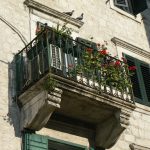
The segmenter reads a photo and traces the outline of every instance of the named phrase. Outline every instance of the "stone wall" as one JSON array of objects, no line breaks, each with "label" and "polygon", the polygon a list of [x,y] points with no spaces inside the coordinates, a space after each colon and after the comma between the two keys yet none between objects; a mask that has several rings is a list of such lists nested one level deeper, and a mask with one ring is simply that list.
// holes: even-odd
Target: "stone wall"
[{"label": "stone wall", "polygon": [[[141,18],[141,15],[138,15],[139,20],[135,17],[134,16],[132,20],[129,16],[123,15],[119,13],[115,10],[111,8],[110,1],[104,0],[99,1],[97,0],[89,0],[88,2],[85,0],[80,1],[80,0],[73,1],[71,0],[62,0],[64,1],[59,0],[55,1],[53,0],[51,1],[43,1],[43,3],[47,6],[62,12],[68,11],[75,10],[75,11],[72,17],[74,18],[78,17],[82,13],[84,13],[84,18],[83,20],[84,24],[82,28],[79,31],[80,36],[87,38],[94,37],[94,41],[98,42],[102,42],[104,40],[108,41],[110,45],[111,48],[112,46],[110,42],[111,38],[116,37],[117,37],[128,42],[133,44],[134,45],[142,48],[148,51],[149,51],[149,44],[147,38],[146,32],[142,17],[144,16],[144,19],[147,23],[147,18],[143,15]],[[115,53],[113,48],[110,52]],[[41,2],[41,0],[36,0],[37,2]],[[146,12],[149,13],[147,9]]]},{"label": "stone wall", "polygon": [[18,50],[20,50],[25,46],[24,43],[29,41],[29,18],[28,11],[23,5],[23,0],[16,0],[12,1],[8,0],[4,0],[6,1],[1,1],[0,10],[0,130],[1,128],[0,135],[0,149],[5,150],[20,150],[21,148],[20,132],[19,127],[19,111],[16,103],[14,102],[15,98],[14,99],[15,91],[15,80],[14,71],[15,73],[14,66],[14,54],[18,52]]},{"label": "stone wall", "polygon": [[[31,39],[31,33],[34,34],[34,28],[32,25],[31,14],[29,14],[29,9],[23,4],[23,0],[7,0],[1,1],[0,8],[0,126],[1,130],[0,135],[0,149],[7,150],[21,150],[21,145],[19,123],[19,110],[15,101],[15,85],[14,54],[23,48]],[[92,37],[94,37],[93,41],[99,42],[108,41],[109,45],[108,46],[109,50],[113,55],[117,54],[116,48],[111,41],[112,37],[117,37],[127,42],[146,50],[146,51],[150,51],[149,46],[149,41],[150,37],[149,32],[149,24],[150,26],[149,17],[149,9],[144,12],[139,20],[130,18],[117,12],[117,11],[111,8],[109,1],[103,0],[82,0],[78,0],[74,1],[70,0],[50,0],[52,1],[47,0],[43,1],[39,0],[35,0],[61,12],[75,10],[75,11],[72,17],[76,18],[82,13],[84,13],[84,20],[83,18],[84,25],[76,32],[76,36],[80,35],[82,37],[89,39]],[[129,150],[129,144],[134,143],[145,146],[150,147],[150,110],[148,107],[137,104],[138,107],[133,114],[131,120],[131,124],[129,127],[120,138],[116,145],[111,150]],[[58,134],[64,138],[67,136],[67,139],[72,138],[72,136],[68,135]],[[87,143],[87,139],[82,139],[83,143],[86,145]],[[75,136],[74,140],[80,141],[80,137],[76,138]],[[43,21],[48,20],[43,17]],[[51,131],[51,136],[55,131]]]},{"label": "stone wall", "polygon": [[119,139],[115,146],[112,147],[111,150],[130,150],[129,145],[133,143],[137,145],[139,145],[143,147],[147,147],[150,148],[150,115],[150,108],[145,106],[139,105],[141,104],[136,104],[137,106],[136,110],[134,111],[130,120],[130,125],[124,132]]}]

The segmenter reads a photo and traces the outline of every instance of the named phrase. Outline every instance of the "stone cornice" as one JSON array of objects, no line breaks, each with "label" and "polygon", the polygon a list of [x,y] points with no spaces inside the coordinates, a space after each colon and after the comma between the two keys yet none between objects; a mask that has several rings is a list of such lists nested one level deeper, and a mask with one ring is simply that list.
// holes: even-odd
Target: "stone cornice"
[{"label": "stone cornice", "polygon": [[46,14],[54,17],[64,21],[75,26],[79,28],[84,24],[82,21],[76,19],[69,16],[64,13],[58,11],[44,5],[33,0],[25,0],[24,4],[28,6],[30,8],[37,10]]},{"label": "stone cornice", "polygon": [[133,150],[150,150],[150,148],[138,145],[133,143],[134,144],[130,144],[130,149]]},{"label": "stone cornice", "polygon": [[140,48],[135,46],[120,39],[116,37],[112,38],[111,40],[115,45],[120,46],[124,48],[130,50],[128,51],[134,52],[134,53],[146,58],[150,59],[150,52],[148,52]]}]

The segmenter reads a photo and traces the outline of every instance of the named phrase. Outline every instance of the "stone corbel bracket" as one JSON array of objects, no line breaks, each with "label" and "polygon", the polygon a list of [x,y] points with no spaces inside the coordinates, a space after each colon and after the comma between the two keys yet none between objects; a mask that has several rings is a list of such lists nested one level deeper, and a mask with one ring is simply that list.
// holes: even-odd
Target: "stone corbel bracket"
[{"label": "stone corbel bracket", "polygon": [[131,113],[131,111],[127,110],[123,110],[123,108],[120,112],[120,110],[115,112],[113,116],[112,116],[108,119],[102,123],[98,124],[96,130],[96,140],[95,138],[96,146],[99,147],[103,147],[107,149],[111,148],[117,141],[120,136],[125,129],[126,129],[129,124],[129,120]]},{"label": "stone corbel bracket", "polygon": [[43,126],[45,126],[53,112],[54,112],[56,108],[60,108],[60,106],[62,90],[55,88],[55,90],[53,92],[49,93],[48,92],[44,90],[40,91],[34,95],[33,94],[32,92],[25,93],[19,97],[19,99],[22,105],[21,112],[21,128],[22,130],[25,128],[31,129],[36,131],[40,130]]},{"label": "stone corbel bracket", "polygon": [[71,24],[79,28],[81,28],[84,23],[81,21],[77,19],[73,18],[69,16],[64,13],[60,12],[56,10],[46,6],[33,0],[25,0],[24,4],[28,6],[30,8],[37,10],[46,14],[54,17],[66,22]]}]

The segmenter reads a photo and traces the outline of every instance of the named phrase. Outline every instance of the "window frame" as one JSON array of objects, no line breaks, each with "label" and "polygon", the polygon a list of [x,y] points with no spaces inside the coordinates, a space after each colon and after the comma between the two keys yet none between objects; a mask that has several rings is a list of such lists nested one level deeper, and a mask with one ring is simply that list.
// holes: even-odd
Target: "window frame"
[{"label": "window frame", "polygon": [[[71,141],[66,141],[59,139],[54,138],[49,136],[43,135],[38,134],[26,131],[24,131],[23,134],[22,138],[23,150],[29,150],[27,149],[38,147],[39,149],[39,147],[44,150],[49,150],[49,141],[62,144],[75,147],[78,148],[80,149],[78,150],[88,150],[90,149],[86,146],[70,142]],[[92,147],[89,148],[92,149]]]},{"label": "window frame", "polygon": [[[127,0],[125,0],[126,6],[125,6],[121,4],[117,4],[117,1],[116,3],[117,0],[114,0],[114,6],[117,7],[122,10],[125,11],[125,12],[130,14],[133,15],[133,10],[132,6],[131,1]],[[124,7],[128,9],[129,10],[125,10],[119,7]]]},{"label": "window frame", "polygon": [[150,71],[150,67],[148,63],[145,62],[131,56],[127,54],[123,53],[123,56],[129,60],[133,61],[137,69],[136,70],[138,80],[141,94],[142,99],[141,97],[141,99],[136,97],[133,98],[135,98],[135,102],[136,102],[146,105],[150,106],[150,100],[149,102],[148,97],[146,91],[143,77],[142,73],[141,66],[142,65],[149,68],[149,72]]},{"label": "window frame", "polygon": [[141,14],[137,14],[136,16],[125,11],[119,8],[114,5],[114,0],[110,0],[110,8],[120,14],[125,16],[126,17],[135,21],[138,23],[141,23],[142,21],[142,19]]},{"label": "window frame", "polygon": [[129,7],[128,2],[129,4],[128,0],[125,0],[126,6],[122,5],[123,4],[119,4],[118,5],[117,0],[114,0],[114,4],[119,6],[128,7]]}]

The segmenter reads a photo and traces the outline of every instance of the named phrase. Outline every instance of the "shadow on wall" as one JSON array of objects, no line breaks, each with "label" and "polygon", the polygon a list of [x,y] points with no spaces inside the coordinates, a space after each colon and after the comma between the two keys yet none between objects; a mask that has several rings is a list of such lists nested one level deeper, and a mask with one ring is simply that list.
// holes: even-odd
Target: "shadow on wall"
[{"label": "shadow on wall", "polygon": [[89,146],[94,148],[95,147],[94,140],[95,142],[95,137],[96,131],[95,133],[96,128],[95,124],[93,124],[83,121],[73,118],[60,114],[55,112],[56,113],[53,113],[50,119],[45,127],[49,129],[51,129],[55,131],[61,132],[63,136],[63,133],[66,133],[71,135],[88,139],[89,145]]},{"label": "shadow on wall", "polygon": [[15,87],[15,61],[13,58],[13,60],[10,64],[8,61],[8,102],[9,100],[8,104],[8,108],[7,121],[10,125],[14,127],[15,136],[18,137],[22,136],[21,135],[20,126],[20,112],[19,108],[15,99],[16,92]]},{"label": "shadow on wall", "polygon": [[147,9],[143,12],[141,13],[143,22],[144,24],[146,34],[149,45],[149,49],[150,47],[150,0],[147,0],[148,9]]}]

